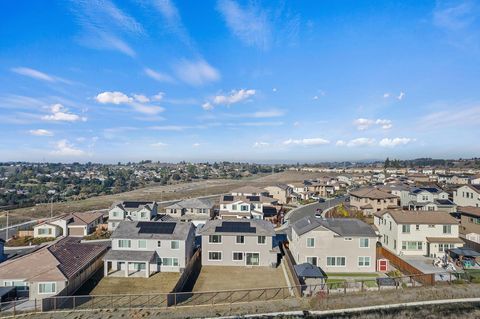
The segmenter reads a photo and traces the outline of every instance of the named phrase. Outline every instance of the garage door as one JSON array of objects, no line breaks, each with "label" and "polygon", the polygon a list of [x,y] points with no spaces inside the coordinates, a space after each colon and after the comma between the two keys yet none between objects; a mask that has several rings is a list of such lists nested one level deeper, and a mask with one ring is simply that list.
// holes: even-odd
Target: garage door
[{"label": "garage door", "polygon": [[82,227],[69,227],[69,235],[72,236],[84,236],[84,228]]}]

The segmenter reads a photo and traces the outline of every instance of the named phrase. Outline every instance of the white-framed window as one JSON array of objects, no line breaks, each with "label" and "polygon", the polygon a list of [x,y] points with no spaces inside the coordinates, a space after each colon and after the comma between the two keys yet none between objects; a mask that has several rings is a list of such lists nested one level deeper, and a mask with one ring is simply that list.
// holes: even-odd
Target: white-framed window
[{"label": "white-framed window", "polygon": [[232,257],[233,261],[239,261],[243,260],[243,254],[244,256],[243,252],[233,252]]},{"label": "white-framed window", "polygon": [[417,224],[415,227],[415,228],[417,231],[420,230],[420,225]]},{"label": "white-framed window", "polygon": [[266,244],[266,236],[258,236],[257,241],[258,244]]},{"label": "white-framed window", "polygon": [[245,237],[242,235],[237,235],[236,238],[236,244],[244,244],[245,242]]},{"label": "white-framed window", "polygon": [[56,293],[56,283],[54,282],[42,282],[38,283],[38,290],[39,294],[52,294]]},{"label": "white-framed window", "polygon": [[179,249],[179,241],[177,240],[172,240],[171,243],[171,249],[175,250]]},{"label": "white-framed window", "polygon": [[163,257],[161,260],[161,264],[164,266],[179,266],[178,258],[172,257]]},{"label": "white-framed window", "polygon": [[306,257],[307,264],[308,263],[309,263],[313,265],[317,266],[317,257],[315,256],[309,256],[311,257]]},{"label": "white-framed window", "polygon": [[443,225],[443,234],[451,234],[451,225]]},{"label": "white-framed window", "polygon": [[327,259],[327,266],[334,267],[345,267],[346,263],[346,257],[330,256],[328,256]]},{"label": "white-framed window", "polygon": [[51,235],[52,233],[52,229],[50,228],[39,228],[38,230],[38,234],[41,235]]},{"label": "white-framed window", "polygon": [[145,249],[147,248],[147,244],[146,240],[138,240],[138,248],[141,249]]},{"label": "white-framed window", "polygon": [[360,238],[359,241],[360,248],[369,248],[369,238]]},{"label": "white-framed window", "polygon": [[306,246],[309,248],[314,248],[315,246],[315,239],[313,238],[307,238],[306,241]]},{"label": "white-framed window", "polygon": [[371,257],[367,256],[359,256],[358,259],[358,266],[361,267],[369,267],[371,264]]},{"label": "white-framed window", "polygon": [[208,252],[208,260],[211,261],[221,261],[222,259],[222,252],[217,252],[212,251]]},{"label": "white-framed window", "polygon": [[222,236],[220,235],[209,235],[209,243],[221,243],[222,241]]},{"label": "white-framed window", "polygon": [[241,205],[241,211],[248,211],[249,210],[249,206],[245,205]]},{"label": "white-framed window", "polygon": [[451,249],[455,248],[455,244],[439,244],[438,248],[439,252],[443,252],[449,249]]},{"label": "white-framed window", "polygon": [[118,239],[118,247],[121,248],[131,248],[131,240],[120,239],[119,241]]},{"label": "white-framed window", "polygon": [[402,241],[402,250],[414,251],[418,251],[423,249],[423,243],[420,241]]},{"label": "white-framed window", "polygon": [[410,233],[410,225],[402,225],[402,233]]},{"label": "white-framed window", "polygon": [[159,241],[161,240],[157,241],[157,247],[161,247],[161,241]]},{"label": "white-framed window", "polygon": [[232,205],[232,210],[237,210],[237,205],[235,204]]}]

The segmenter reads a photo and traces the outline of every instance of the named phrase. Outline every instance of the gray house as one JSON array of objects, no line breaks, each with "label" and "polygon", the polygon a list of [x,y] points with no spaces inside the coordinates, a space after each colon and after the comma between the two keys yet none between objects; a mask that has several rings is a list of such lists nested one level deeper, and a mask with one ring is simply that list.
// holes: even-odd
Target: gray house
[{"label": "gray house", "polygon": [[276,266],[278,253],[280,252],[278,246],[274,246],[275,231],[271,223],[264,220],[243,220],[226,221],[222,220],[209,220],[198,232],[202,238],[202,265],[231,266]]},{"label": "gray house", "polygon": [[158,272],[181,272],[186,266],[194,251],[195,229],[192,223],[173,221],[141,221],[137,222],[127,221],[122,221],[117,227],[111,236],[112,240],[112,249],[108,252],[104,258],[104,276],[137,276],[149,277],[152,274]]},{"label": "gray house", "polygon": [[309,216],[300,220],[293,224],[288,233],[289,245],[290,250],[297,264],[301,264],[306,262],[318,266],[327,273],[340,272],[352,272],[356,273],[371,272],[375,272],[376,266],[376,249],[377,235],[371,226],[357,219],[349,219],[345,218],[335,219],[325,219]]},{"label": "gray house", "polygon": [[125,201],[121,202],[114,203],[109,211],[108,230],[113,231],[117,227],[120,222],[124,220],[137,221],[149,221],[154,218],[157,214],[157,208],[158,206],[156,202],[130,201]]},{"label": "gray house", "polygon": [[204,198],[191,198],[193,199],[188,199],[177,202],[165,208],[166,214],[174,217],[182,221],[191,221],[196,226],[199,224],[203,224],[212,217],[214,216],[214,204],[213,200],[208,199]]}]

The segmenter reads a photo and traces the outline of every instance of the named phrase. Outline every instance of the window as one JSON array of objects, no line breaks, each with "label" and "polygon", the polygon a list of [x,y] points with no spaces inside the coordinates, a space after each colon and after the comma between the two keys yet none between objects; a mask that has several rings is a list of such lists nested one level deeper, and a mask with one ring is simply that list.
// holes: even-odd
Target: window
[{"label": "window", "polygon": [[146,240],[138,240],[138,248],[141,249],[146,249],[147,247],[147,245]]},{"label": "window", "polygon": [[233,260],[235,261],[239,261],[243,260],[243,253],[241,252],[233,252]]},{"label": "window", "polygon": [[179,241],[177,240],[172,240],[171,243],[171,249],[175,249],[173,250],[179,249]]},{"label": "window", "polygon": [[352,238],[350,237],[345,237],[344,240],[347,241],[352,241]]},{"label": "window", "polygon": [[443,225],[443,234],[451,234],[451,225]]},{"label": "window", "polygon": [[360,248],[368,248],[369,246],[369,238],[360,238]]},{"label": "window", "polygon": [[248,211],[249,210],[249,206],[245,205],[241,205],[241,211]]},{"label": "window", "polygon": [[424,249],[423,248],[423,243],[420,241],[402,241],[402,250],[416,251]]},{"label": "window", "polygon": [[258,236],[257,243],[260,244],[266,244],[266,236]]},{"label": "window", "polygon": [[439,244],[439,252],[443,252],[449,249],[451,249],[455,248],[455,245],[453,244]]},{"label": "window", "polygon": [[51,235],[52,233],[52,229],[50,228],[39,228],[38,230],[38,234],[41,235]]},{"label": "window", "polygon": [[141,212],[140,215],[141,218],[145,218],[146,217],[146,213],[145,212]]},{"label": "window", "polygon": [[4,281],[4,286],[7,287],[16,287],[17,291],[28,291],[29,289],[28,283],[27,282],[19,281]]},{"label": "window", "polygon": [[161,241],[157,241],[157,247],[161,247]]},{"label": "window", "polygon": [[415,228],[417,231],[420,230],[420,225],[417,224],[415,227]]},{"label": "window", "polygon": [[435,225],[431,225],[433,224],[427,226],[430,228],[435,228]]},{"label": "window", "polygon": [[232,210],[237,210],[237,205],[235,204],[232,205]]},{"label": "window", "polygon": [[210,235],[209,238],[209,243],[221,243],[222,241],[222,239],[221,235]]},{"label": "window", "polygon": [[222,260],[222,253],[220,252],[209,252],[208,255],[208,260],[213,261],[218,261]]},{"label": "window", "polygon": [[39,283],[38,286],[39,294],[51,294],[56,292],[56,283],[52,282],[49,282],[45,283]]},{"label": "window", "polygon": [[369,267],[371,264],[371,257],[367,256],[362,256],[358,257],[358,266],[361,267]]},{"label": "window", "polygon": [[346,264],[346,257],[327,257],[327,266],[336,267],[344,267]]},{"label": "window", "polygon": [[240,235],[236,236],[236,243],[239,244],[244,244],[245,240],[244,236],[243,235]]},{"label": "window", "polygon": [[402,225],[402,233],[410,233],[410,225]]},{"label": "window", "polygon": [[307,257],[306,260],[307,258],[307,263],[309,263],[313,265],[317,266],[317,257]]},{"label": "window", "polygon": [[178,258],[166,257],[165,257],[161,259],[161,264],[164,266],[179,266]]},{"label": "window", "polygon": [[397,242],[395,239],[393,245],[394,247],[392,248],[396,249],[397,247]]},{"label": "window", "polygon": [[308,248],[312,248],[315,247],[315,239],[313,238],[307,238],[307,246]]},{"label": "window", "polygon": [[131,241],[129,240],[119,240],[118,242],[118,246],[121,248],[131,248]]}]

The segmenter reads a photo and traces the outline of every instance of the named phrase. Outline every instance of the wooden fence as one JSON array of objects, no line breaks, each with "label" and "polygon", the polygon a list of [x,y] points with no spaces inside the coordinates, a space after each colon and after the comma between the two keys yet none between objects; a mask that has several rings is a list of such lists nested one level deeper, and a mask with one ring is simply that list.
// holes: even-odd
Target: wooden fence
[{"label": "wooden fence", "polygon": [[[177,299],[177,293],[184,292],[187,286],[192,286],[196,280],[201,270],[202,265],[201,264],[201,248],[198,248],[187,264],[182,274],[177,283],[170,293],[167,297],[167,302],[168,306],[176,304],[181,301]],[[188,299],[188,293],[181,296]]]},{"label": "wooden fence", "polygon": [[283,243],[282,242],[282,247],[284,254],[284,259],[286,262],[287,267],[287,271],[290,273],[290,277],[291,277],[293,281],[293,285],[295,286],[296,290],[295,289],[297,298],[302,296],[302,287],[306,284],[301,282],[297,275],[295,271],[294,266],[296,264],[294,259],[288,247]]},{"label": "wooden fence", "polygon": [[382,256],[387,259],[398,269],[402,272],[412,275],[416,275],[416,280],[421,283],[425,285],[429,285],[431,286],[435,285],[435,274],[426,274],[417,268],[413,266],[395,254],[389,251],[382,247],[377,247],[377,258],[381,258],[379,257]]}]

